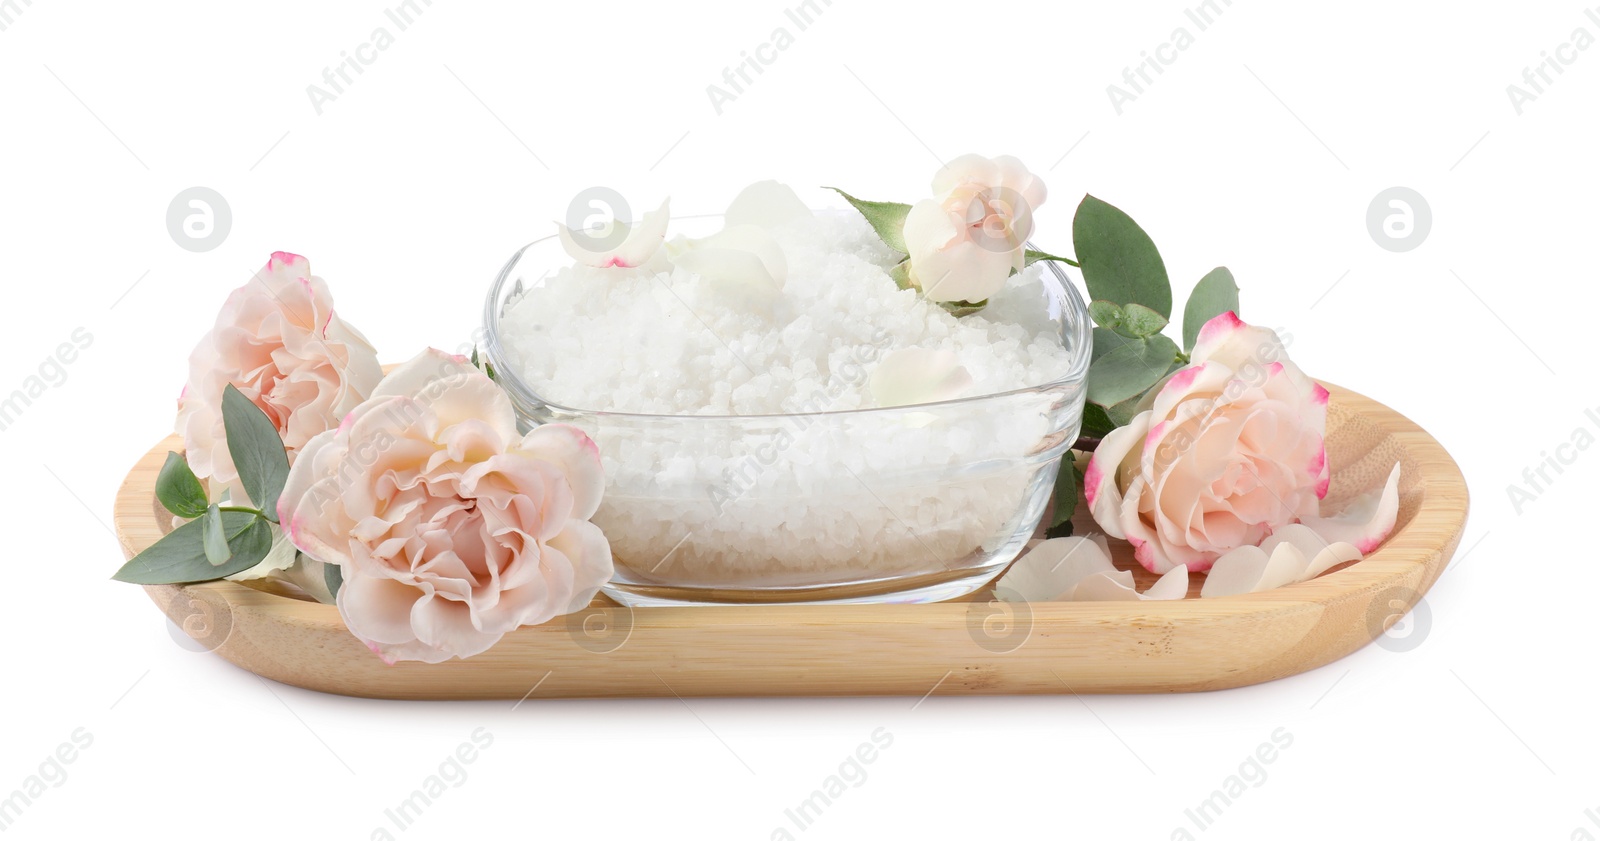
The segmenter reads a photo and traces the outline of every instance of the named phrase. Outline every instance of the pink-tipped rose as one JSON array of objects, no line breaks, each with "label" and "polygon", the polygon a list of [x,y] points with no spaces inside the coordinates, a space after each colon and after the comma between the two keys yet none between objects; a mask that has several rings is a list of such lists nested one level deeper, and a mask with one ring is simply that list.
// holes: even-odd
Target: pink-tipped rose
[{"label": "pink-tipped rose", "polygon": [[346,414],[369,395],[383,376],[375,352],[362,334],[335,315],[332,298],[323,279],[312,275],[307,258],[278,251],[249,282],[230,293],[210,330],[190,355],[190,376],[179,401],[176,429],[183,436],[186,459],[198,477],[210,479],[214,489],[230,488],[235,502],[246,502],[227,444],[221,407],[224,389],[231,382],[272,419],[292,461],[312,437],[337,425]]},{"label": "pink-tipped rose", "polygon": [[386,660],[436,661],[479,654],[518,626],[537,624],[586,606],[613,571],[610,546],[599,529],[587,521],[598,509],[604,481],[596,446],[581,430],[558,424],[540,426],[524,436],[518,433],[511,404],[502,390],[466,360],[430,349],[391,373],[339,427],[311,439],[292,468],[279,504],[279,517],[296,546],[318,560],[339,565],[344,577],[336,602],[350,631]]},{"label": "pink-tipped rose", "polygon": [[1348,542],[1368,553],[1395,524],[1397,500],[1393,481],[1366,509],[1323,520],[1319,506],[1329,487],[1329,470],[1324,445],[1328,392],[1301,372],[1288,358],[1280,338],[1271,330],[1247,325],[1229,311],[1203,326],[1192,354],[1192,364],[1172,374],[1128,425],[1109,433],[1096,450],[1085,473],[1085,494],[1096,522],[1111,535],[1129,540],[1144,568],[1160,574],[1184,564],[1192,571],[1206,571],[1219,557],[1240,546],[1255,546],[1286,524],[1302,522],[1328,540]]}]

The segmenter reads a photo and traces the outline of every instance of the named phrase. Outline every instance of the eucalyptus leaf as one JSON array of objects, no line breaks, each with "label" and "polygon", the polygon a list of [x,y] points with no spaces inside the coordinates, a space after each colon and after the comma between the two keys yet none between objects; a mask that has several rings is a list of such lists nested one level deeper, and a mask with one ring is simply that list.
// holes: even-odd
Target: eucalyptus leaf
[{"label": "eucalyptus leaf", "polygon": [[155,490],[157,498],[166,510],[177,516],[189,519],[200,517],[207,511],[208,500],[204,487],[182,456],[175,452],[169,452],[156,480]]},{"label": "eucalyptus leaf", "polygon": [[1074,245],[1086,285],[1092,298],[1112,301],[1119,304],[1138,303],[1158,313],[1164,318],[1170,318],[1172,293],[1164,262],[1150,237],[1123,211],[1090,195],[1085,197],[1078,207],[1073,220]]},{"label": "eucalyptus leaf", "polygon": [[910,204],[891,202],[878,202],[859,199],[837,188],[830,188],[842,196],[866,219],[883,242],[901,253],[908,253],[903,232],[906,218],[911,208]]},{"label": "eucalyptus leaf", "polygon": [[[1054,503],[1049,525],[1051,537],[1071,535],[1071,519],[1077,507],[1081,476],[1076,467],[1070,450],[1063,455],[1058,472],[1053,497]],[[1064,525],[1067,529],[1066,534],[1055,534],[1054,531]]]},{"label": "eucalyptus leaf", "polygon": [[214,566],[222,566],[231,559],[232,553],[224,526],[219,505],[211,504],[205,512],[202,521],[202,546],[208,561]]},{"label": "eucalyptus leaf", "polygon": [[131,559],[112,577],[116,580],[138,584],[159,584],[188,583],[215,580],[243,571],[259,563],[271,546],[271,529],[265,521],[252,512],[222,511],[223,533],[227,534],[231,557],[223,566],[214,566],[207,557],[203,543],[204,519],[197,519],[183,524]]},{"label": "eucalyptus leaf", "polygon": [[1096,361],[1107,353],[1117,349],[1130,342],[1130,338],[1122,335],[1109,328],[1097,327],[1092,330],[1093,345],[1091,356],[1091,362]]},{"label": "eucalyptus leaf", "polygon": [[342,585],[342,567],[337,564],[329,563],[323,563],[323,569],[324,581],[330,595],[336,598],[339,590]]},{"label": "eucalyptus leaf", "polygon": [[1127,303],[1122,309],[1123,314],[1120,332],[1132,338],[1143,338],[1160,333],[1168,323],[1168,319],[1153,310],[1138,303]]},{"label": "eucalyptus leaf", "polygon": [[1052,261],[1065,263],[1078,268],[1080,264],[1075,260],[1050,254],[1042,251],[1031,249],[1025,249],[1025,267],[1040,261]]},{"label": "eucalyptus leaf", "polygon": [[1125,345],[1107,353],[1091,363],[1087,378],[1087,399],[1104,407],[1110,407],[1140,395],[1165,376],[1178,351],[1176,344],[1166,336],[1158,335],[1129,340]]},{"label": "eucalyptus leaf", "polygon": [[277,523],[277,502],[288,475],[289,466],[284,446],[271,419],[257,406],[230,384],[226,387],[223,398],[223,414],[228,447],[242,484],[252,503],[272,522]]},{"label": "eucalyptus leaf", "polygon": [[1202,326],[1217,315],[1231,311],[1237,315],[1239,310],[1239,289],[1230,271],[1225,267],[1217,267],[1207,274],[1196,284],[1185,305],[1183,323],[1184,352],[1192,350]]},{"label": "eucalyptus leaf", "polygon": [[1140,412],[1139,405],[1142,393],[1118,404],[1105,408],[1105,412],[1110,421],[1117,427],[1126,426]]},{"label": "eucalyptus leaf", "polygon": [[1088,312],[1097,326],[1113,330],[1117,330],[1122,325],[1124,316],[1122,307],[1114,302],[1102,300],[1094,300],[1088,306]]}]

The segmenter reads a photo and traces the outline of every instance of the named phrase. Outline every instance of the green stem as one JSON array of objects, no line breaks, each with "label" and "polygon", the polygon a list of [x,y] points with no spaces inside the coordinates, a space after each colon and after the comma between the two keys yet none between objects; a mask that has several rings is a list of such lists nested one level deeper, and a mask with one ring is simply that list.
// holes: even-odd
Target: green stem
[{"label": "green stem", "polygon": [[244,506],[219,506],[219,510],[225,512],[252,513],[264,519],[268,519],[264,513],[258,509]]}]

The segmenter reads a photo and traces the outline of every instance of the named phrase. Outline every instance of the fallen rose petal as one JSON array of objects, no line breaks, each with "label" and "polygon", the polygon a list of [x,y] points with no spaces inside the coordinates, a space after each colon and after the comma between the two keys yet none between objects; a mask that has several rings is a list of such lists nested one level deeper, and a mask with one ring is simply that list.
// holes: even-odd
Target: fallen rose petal
[{"label": "fallen rose petal", "polygon": [[753,254],[760,260],[768,277],[775,286],[782,288],[787,278],[787,259],[779,243],[765,228],[749,224],[729,225],[717,233],[697,240],[689,240],[678,253],[682,254],[701,249],[725,249]]},{"label": "fallen rose petal", "polygon": [[[661,247],[670,218],[668,197],[656,211],[647,212],[642,221],[636,224],[614,219],[597,229],[589,229],[582,232],[583,243],[579,241],[579,233],[557,222],[558,233],[564,250],[575,262],[598,268],[633,268],[645,264]],[[620,243],[608,249],[593,250],[592,245],[598,240],[608,240],[619,227],[624,232]]]},{"label": "fallen rose petal", "polygon": [[1361,560],[1363,555],[1354,545],[1344,542],[1335,542],[1330,544],[1314,556],[1301,580],[1309,580],[1325,573],[1329,570],[1344,563]]},{"label": "fallen rose petal", "polygon": [[918,348],[906,348],[889,353],[874,369],[870,377],[869,387],[878,406],[885,407],[914,405],[954,399],[963,395],[973,387],[973,379],[969,371],[959,363],[959,358],[953,351]]},{"label": "fallen rose petal", "polygon": [[1186,597],[1189,583],[1187,567],[1180,565],[1164,574],[1144,593],[1137,592],[1133,573],[1119,570],[1111,573],[1097,573],[1085,578],[1060,600],[1077,601],[1134,601],[1179,600]]},{"label": "fallen rose petal", "polygon": [[799,219],[813,216],[812,212],[799,198],[791,188],[775,180],[767,180],[753,183],[744,188],[729,205],[725,214],[725,224],[729,226],[744,225],[753,225],[769,229]]},{"label": "fallen rose petal", "polygon": [[1162,575],[1142,596],[1148,600],[1176,600],[1186,598],[1189,584],[1188,566],[1180,565]]},{"label": "fallen rose petal", "polygon": [[1351,544],[1364,555],[1375,550],[1392,531],[1397,519],[1399,502],[1398,491],[1400,464],[1396,462],[1382,489],[1362,496],[1354,501],[1339,514],[1326,518],[1317,517],[1301,518],[1301,522],[1329,543],[1342,542]]},{"label": "fallen rose petal", "polygon": [[1202,588],[1201,598],[1209,598],[1251,593],[1261,580],[1271,557],[1258,546],[1245,545],[1231,550],[1217,559],[1209,570]]},{"label": "fallen rose petal", "polygon": [[1090,575],[1115,571],[1103,534],[1090,537],[1074,536],[1045,540],[1022,555],[995,584],[997,598],[1003,601],[1056,601]]},{"label": "fallen rose petal", "polygon": [[1188,588],[1188,569],[1180,566],[1166,573],[1144,593],[1137,592],[1133,573],[1114,567],[1104,534],[1096,534],[1086,537],[1074,536],[1043,541],[1021,557],[996,584],[996,597],[1003,601],[1116,601],[1172,600],[1185,598]]},{"label": "fallen rose petal", "polygon": [[743,311],[756,313],[770,319],[775,315],[777,306],[782,299],[781,280],[773,277],[767,264],[755,253],[729,248],[704,247],[686,251],[672,258],[676,266],[700,276],[710,284],[718,299],[731,306]]},{"label": "fallen rose petal", "polygon": [[1353,545],[1343,542],[1328,543],[1322,536],[1303,524],[1291,524],[1281,528],[1261,544],[1261,548],[1270,554],[1282,543],[1292,543],[1304,557],[1310,559],[1306,570],[1298,580],[1310,580],[1340,564],[1361,559],[1362,555]]},{"label": "fallen rose petal", "polygon": [[1262,571],[1261,579],[1252,587],[1252,593],[1269,590],[1295,583],[1303,579],[1308,567],[1308,558],[1295,545],[1288,543],[1281,543],[1269,553],[1268,563]]},{"label": "fallen rose petal", "polygon": [[1143,599],[1135,589],[1133,576],[1131,572],[1119,570],[1108,572],[1099,572],[1086,577],[1075,586],[1056,600],[1063,601],[1137,601]]}]

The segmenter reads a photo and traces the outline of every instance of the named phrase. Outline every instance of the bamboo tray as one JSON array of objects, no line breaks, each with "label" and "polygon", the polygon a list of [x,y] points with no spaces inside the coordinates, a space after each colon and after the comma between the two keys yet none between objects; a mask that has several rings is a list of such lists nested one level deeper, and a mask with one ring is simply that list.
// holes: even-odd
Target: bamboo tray
[{"label": "bamboo tray", "polygon": [[[336,608],[232,582],[145,587],[151,599],[204,645],[244,669],[283,683],[344,695],[402,699],[503,699],[648,696],[897,695],[1186,692],[1246,686],[1304,672],[1348,655],[1374,639],[1427,591],[1459,545],[1468,509],[1467,488],[1458,467],[1438,442],[1404,416],[1364,396],[1331,385],[1327,443],[1334,505],[1381,483],[1397,459],[1402,465],[1400,513],[1395,531],[1379,550],[1339,571],[1267,592],[1225,598],[1160,602],[996,604],[984,590],[962,601],[920,605],[724,606],[626,609],[601,596],[585,611],[508,634],[495,648],[468,660],[387,666],[346,631]],[[167,451],[182,448],[176,435],[158,444],[131,469],[116,498],[115,524],[128,558],[161,537],[169,518],[154,499],[154,481]],[[1135,571],[1141,590],[1155,579],[1133,563],[1126,545],[1114,540],[1117,566]],[[1078,534],[1095,530],[1080,508]],[[1197,596],[1203,577],[1194,575],[1190,595]]]}]

